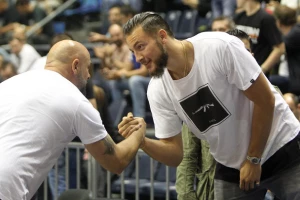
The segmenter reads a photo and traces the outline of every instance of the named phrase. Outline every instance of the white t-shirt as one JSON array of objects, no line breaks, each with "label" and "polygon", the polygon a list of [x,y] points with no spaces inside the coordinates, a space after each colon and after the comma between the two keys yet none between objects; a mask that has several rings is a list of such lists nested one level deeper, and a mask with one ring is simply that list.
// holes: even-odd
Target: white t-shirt
[{"label": "white t-shirt", "polygon": [[[243,90],[248,89],[257,78],[262,71],[251,54],[244,48],[244,44],[238,39],[225,33],[213,32],[202,33],[188,39],[193,45],[195,58],[191,71],[187,76],[179,80],[173,80],[170,75],[167,69],[161,78],[152,78],[147,93],[155,125],[155,133],[157,138],[168,138],[181,133],[182,121],[186,123],[191,131],[199,138],[209,141],[210,147],[210,151],[214,158],[220,163],[228,167],[239,169],[242,162],[245,160],[250,140],[253,108],[253,103],[243,94]],[[282,146],[294,138],[299,131],[299,123],[279,93],[278,93],[270,83],[270,87],[276,99],[273,122],[271,132],[266,147],[262,156],[262,164]]]},{"label": "white t-shirt", "polygon": [[44,69],[46,64],[47,58],[47,56],[42,56],[44,57],[41,57],[35,61],[30,69],[31,70],[37,70]]},{"label": "white t-shirt", "polygon": [[24,44],[19,54],[19,58],[16,54],[11,54],[11,61],[16,65],[17,69],[17,71],[19,74],[27,71],[31,68],[33,64],[37,59],[41,57],[38,52],[34,49],[34,47],[28,44]]},{"label": "white t-shirt", "polygon": [[72,83],[56,72],[48,70],[34,70],[13,77],[5,81],[0,84],[0,94],[1,94],[0,107],[0,199],[5,200],[29,200],[33,195],[46,177],[48,172],[55,163],[66,145],[77,135],[84,144],[90,144],[100,140],[106,137],[107,133],[102,123],[99,113]]}]

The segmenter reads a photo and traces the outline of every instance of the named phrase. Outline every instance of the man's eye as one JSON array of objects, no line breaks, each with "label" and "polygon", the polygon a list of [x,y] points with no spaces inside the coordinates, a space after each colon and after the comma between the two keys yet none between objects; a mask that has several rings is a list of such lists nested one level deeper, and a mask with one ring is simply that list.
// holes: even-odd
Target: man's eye
[{"label": "man's eye", "polygon": [[137,48],[138,50],[142,50],[143,46],[144,45],[138,45]]}]

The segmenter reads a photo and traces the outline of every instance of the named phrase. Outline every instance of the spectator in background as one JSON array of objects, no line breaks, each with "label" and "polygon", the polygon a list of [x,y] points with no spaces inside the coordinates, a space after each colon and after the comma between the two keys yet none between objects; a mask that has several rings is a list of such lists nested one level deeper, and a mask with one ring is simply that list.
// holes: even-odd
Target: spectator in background
[{"label": "spectator in background", "polygon": [[237,14],[234,19],[236,26],[236,28],[242,30],[248,34],[251,38],[253,46],[252,50],[255,58],[258,63],[261,67],[263,72],[268,76],[269,73],[274,66],[279,63],[281,55],[285,54],[285,49],[281,34],[276,25],[274,17],[268,14],[261,6],[261,0],[237,0],[237,5],[238,9],[242,9],[243,11]]},{"label": "spectator in background", "polygon": [[283,95],[284,100],[286,101],[289,106],[289,107],[294,114],[296,118],[300,121],[300,110],[299,97],[292,93],[287,93]]},{"label": "spectator in background", "polygon": [[13,34],[11,39],[9,43],[11,54],[11,59],[12,63],[16,66],[17,70],[18,73],[22,73],[27,71],[31,68],[33,63],[40,57],[39,53],[34,49],[34,47],[26,43],[26,38],[24,32],[16,32],[16,30]]},{"label": "spectator in background", "polygon": [[288,91],[297,95],[300,95],[300,24],[297,24],[296,11],[293,9],[283,5],[278,5],[275,9],[273,14],[276,19],[277,25],[279,29],[283,35],[283,40],[285,45],[286,53],[286,57],[289,70],[289,79],[282,77],[286,82],[284,83],[288,85]]},{"label": "spectator in background", "polygon": [[[36,4],[31,4],[29,0],[17,0],[16,3],[16,7],[18,11],[22,16],[22,17],[19,22],[20,24],[24,25],[24,29],[27,31],[28,30],[33,26],[37,24],[40,21],[47,16],[46,11],[44,10]],[[53,34],[52,22],[50,21],[38,30],[32,37],[32,42],[36,44],[47,44],[50,39],[52,38]]]},{"label": "spectator in background", "polygon": [[136,14],[136,11],[129,5],[126,5],[122,6],[120,11],[121,15],[121,22],[122,26],[124,24]]},{"label": "spectator in background", "polygon": [[210,10],[211,12],[211,0],[181,0],[183,4],[187,6],[192,9],[194,9],[198,11],[198,15],[201,17],[206,17],[207,14]]},{"label": "spectator in background", "polygon": [[212,10],[212,14],[213,18],[215,18],[221,16],[226,16],[230,17],[234,15],[236,6],[236,1],[234,0],[212,0],[211,3]]},{"label": "spectator in background", "polygon": [[[112,44],[108,44],[103,47],[93,49],[95,50],[95,54],[102,62],[101,61],[104,76],[109,80],[113,80],[116,79],[115,74],[116,71],[121,69],[130,70],[133,68],[132,58],[132,54],[129,49],[125,41],[121,25],[117,24],[112,24],[109,29],[109,32],[111,36]],[[119,99],[119,97],[112,97],[115,99]]]},{"label": "spectator in background", "polygon": [[0,67],[0,80],[1,78],[3,82],[4,81],[16,75],[17,75],[17,71],[15,65],[14,67],[13,63],[6,61],[4,61],[2,65]]},{"label": "spectator in background", "polygon": [[0,56],[2,56],[2,59],[8,61],[10,60],[10,55],[9,54],[4,48],[0,47]]},{"label": "spectator in background", "polygon": [[136,67],[131,70],[122,69],[116,71],[116,77],[118,77],[118,81],[116,81],[113,90],[117,90],[118,93],[121,98],[124,98],[123,94],[125,90],[129,90],[132,101],[133,107],[133,112],[134,116],[145,118],[146,116],[146,112],[147,94],[146,94],[149,82],[150,82],[150,77],[149,77],[147,68],[139,63],[137,63],[134,55],[133,54],[132,61],[134,63],[136,63]]},{"label": "spectator in background", "polygon": [[7,44],[9,39],[8,38],[8,33],[12,31],[18,27],[22,25],[20,24],[19,23],[20,19],[20,15],[15,6],[16,5],[9,5],[9,0],[0,0],[0,21],[2,21],[2,23],[0,27],[0,44]]},{"label": "spectator in background", "polygon": [[280,2],[281,4],[289,7],[293,9],[295,9],[295,10],[300,8],[300,2],[297,0],[281,0]]},{"label": "spectator in background", "polygon": [[108,20],[104,20],[104,23],[101,28],[101,33],[91,32],[89,37],[89,41],[92,42],[103,42],[105,43],[110,42],[110,36],[108,32],[108,27],[113,24],[120,24],[122,23],[121,16],[121,4],[114,4],[116,5],[111,6],[108,12]]},{"label": "spectator in background", "polygon": [[235,26],[234,21],[229,17],[223,16],[219,16],[221,17],[218,17],[214,19],[213,19],[211,27],[212,31],[217,31],[226,32],[234,28]]},{"label": "spectator in background", "polygon": [[62,2],[61,0],[37,0],[37,4],[44,10],[45,10],[47,14],[49,14],[63,3]]},{"label": "spectator in background", "polygon": [[175,0],[163,0],[165,1],[159,0],[142,0],[142,11],[151,11],[160,13],[160,12],[164,13],[172,9],[172,5],[174,1]]}]

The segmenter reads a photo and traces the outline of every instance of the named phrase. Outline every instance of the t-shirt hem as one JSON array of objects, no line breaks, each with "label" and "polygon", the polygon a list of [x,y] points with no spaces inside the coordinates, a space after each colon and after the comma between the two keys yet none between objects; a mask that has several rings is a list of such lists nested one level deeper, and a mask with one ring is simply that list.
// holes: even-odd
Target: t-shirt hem
[{"label": "t-shirt hem", "polygon": [[85,144],[90,144],[98,141],[101,140],[107,136],[107,133],[103,134],[105,135],[101,135],[88,140],[82,140],[82,143]]},{"label": "t-shirt hem", "polygon": [[[256,80],[261,72],[261,69],[260,69],[253,75],[252,80],[256,81]],[[248,84],[247,84],[241,89],[244,91],[248,89],[254,82],[249,81]]]}]

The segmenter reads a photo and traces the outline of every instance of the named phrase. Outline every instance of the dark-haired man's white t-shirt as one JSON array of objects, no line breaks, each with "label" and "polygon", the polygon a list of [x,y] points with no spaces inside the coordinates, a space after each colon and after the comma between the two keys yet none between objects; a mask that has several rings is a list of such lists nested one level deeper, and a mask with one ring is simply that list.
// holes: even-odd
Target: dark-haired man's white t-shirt
[{"label": "dark-haired man's white t-shirt", "polygon": [[5,200],[29,200],[33,195],[46,177],[48,172],[53,166],[66,145],[77,135],[84,144],[90,144],[103,139],[107,134],[100,117],[99,113],[73,84],[58,73],[48,70],[34,70],[13,77],[5,81],[0,84],[0,155],[0,199]]},{"label": "dark-haired man's white t-shirt", "polygon": [[[243,91],[248,89],[261,73],[261,69],[251,54],[245,48],[243,43],[237,38],[228,34],[219,32],[205,32],[197,35],[187,40],[193,44],[194,50],[194,63],[190,72],[186,77],[178,80],[173,80],[170,75],[167,68],[161,78],[152,78],[147,93],[155,125],[155,133],[157,138],[168,138],[176,135],[181,132],[182,122],[186,123],[191,131],[199,138],[208,141],[210,145],[210,151],[216,161],[230,168],[240,169],[241,164],[245,160],[250,140],[253,110],[254,104],[244,95]],[[275,106],[272,126],[269,138],[262,156],[262,164],[279,149],[294,138],[295,138],[299,131],[299,123],[279,93],[275,90],[273,86],[269,83],[271,89],[275,97]]]}]

